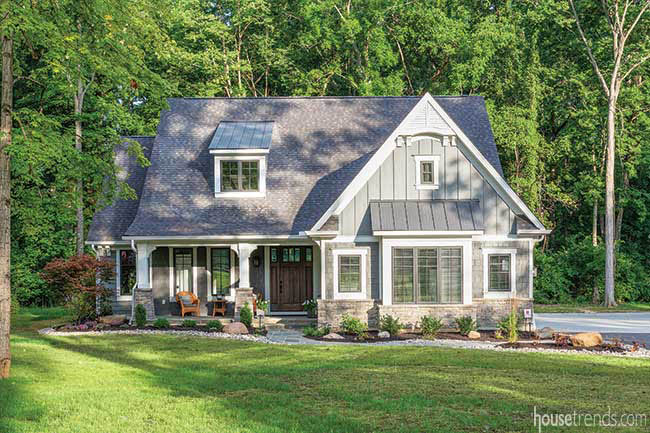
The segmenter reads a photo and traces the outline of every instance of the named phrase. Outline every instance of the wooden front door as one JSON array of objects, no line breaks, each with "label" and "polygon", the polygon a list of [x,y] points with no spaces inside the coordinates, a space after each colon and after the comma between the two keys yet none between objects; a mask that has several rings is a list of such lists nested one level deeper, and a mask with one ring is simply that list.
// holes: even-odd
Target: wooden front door
[{"label": "wooden front door", "polygon": [[271,287],[271,310],[275,312],[282,311],[303,311],[303,301],[313,298],[313,254],[312,247],[270,247],[271,267],[270,271]]}]

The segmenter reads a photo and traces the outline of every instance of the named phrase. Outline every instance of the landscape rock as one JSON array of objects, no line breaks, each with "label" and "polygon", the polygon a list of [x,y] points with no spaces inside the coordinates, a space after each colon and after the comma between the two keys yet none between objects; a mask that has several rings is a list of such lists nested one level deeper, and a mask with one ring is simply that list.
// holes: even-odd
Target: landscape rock
[{"label": "landscape rock", "polygon": [[382,331],[378,333],[378,338],[385,339],[390,338],[390,333],[386,331]]},{"label": "landscape rock", "polygon": [[87,321],[84,323],[89,329],[91,328],[95,328],[97,326],[97,322],[90,320],[92,321]]},{"label": "landscape rock", "polygon": [[481,337],[480,333],[476,331],[470,331],[468,335],[468,338],[474,340],[480,339]]},{"label": "landscape rock", "polygon": [[109,316],[104,316],[99,318],[99,322],[113,326],[117,326],[121,325],[127,321],[125,320],[127,320],[125,315],[111,315]]},{"label": "landscape rock", "polygon": [[601,334],[596,332],[587,332],[583,333],[580,333],[570,336],[570,340],[572,345],[576,347],[590,347],[597,346],[603,343],[603,338]]},{"label": "landscape rock", "polygon": [[248,334],[248,330],[244,324],[240,322],[233,322],[225,325],[223,329],[223,332],[227,334]]},{"label": "landscape rock", "polygon": [[326,334],[328,335],[323,336],[323,339],[330,340],[341,340],[346,338],[336,333],[330,332],[332,333]]},{"label": "landscape rock", "polygon": [[85,324],[82,324],[77,327],[79,331],[80,330],[87,330],[88,328],[89,327]]},{"label": "landscape rock", "polygon": [[127,329],[130,328],[129,324],[127,323],[125,323],[119,326],[119,327],[123,329]]},{"label": "landscape rock", "polygon": [[100,330],[101,330],[105,329],[109,327],[109,325],[102,323],[100,323],[96,325],[95,329]]},{"label": "landscape rock", "polygon": [[536,332],[536,335],[541,339],[552,339],[554,334],[557,332],[552,328],[548,327],[544,327]]}]

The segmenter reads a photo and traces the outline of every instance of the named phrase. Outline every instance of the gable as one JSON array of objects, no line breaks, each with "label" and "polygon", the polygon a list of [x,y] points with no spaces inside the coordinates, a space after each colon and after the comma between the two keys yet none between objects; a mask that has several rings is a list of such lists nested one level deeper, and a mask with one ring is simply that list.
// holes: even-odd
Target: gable
[{"label": "gable", "polygon": [[[412,140],[410,146],[396,147],[361,189],[344,209],[340,216],[340,229],[342,235],[372,235],[370,208],[368,202],[380,200],[478,200],[484,224],[484,233],[491,235],[503,235],[514,233],[516,214],[470,161],[461,146],[443,145],[442,137],[429,137],[425,136]],[[437,190],[416,190],[416,159],[417,155],[436,155],[440,157],[439,174],[440,183]]]},{"label": "gable", "polygon": [[[496,210],[500,213],[512,212],[528,220],[540,234],[548,232],[543,225],[511,188],[504,179],[483,99],[478,97],[439,98],[440,102],[427,93],[374,155],[365,168],[351,183],[311,230],[317,230],[331,214],[342,214],[368,182],[391,156],[396,148],[403,146],[410,147],[414,141],[424,136],[439,137],[444,146],[458,146],[470,166],[480,174],[483,180],[493,190],[486,193],[486,201],[492,192],[506,205],[507,212],[497,200]],[[407,181],[407,171],[401,176],[394,176],[392,189],[402,190],[400,183]],[[453,190],[460,188],[457,182],[449,184],[448,178],[445,192],[449,187]],[[439,117],[434,116],[429,121],[429,114],[432,107]],[[454,118],[442,108],[441,104],[447,105]],[[421,125],[423,121],[431,124],[420,129],[417,125]],[[398,160],[398,170],[407,168]],[[509,214],[508,220],[512,228],[514,219]],[[467,99],[475,106],[462,104]],[[465,162],[461,159],[451,164],[462,164]],[[445,122],[446,127],[440,126],[440,118]],[[447,166],[451,161],[444,161]],[[447,136],[448,130],[453,133]],[[356,219],[359,212],[355,211]]]}]

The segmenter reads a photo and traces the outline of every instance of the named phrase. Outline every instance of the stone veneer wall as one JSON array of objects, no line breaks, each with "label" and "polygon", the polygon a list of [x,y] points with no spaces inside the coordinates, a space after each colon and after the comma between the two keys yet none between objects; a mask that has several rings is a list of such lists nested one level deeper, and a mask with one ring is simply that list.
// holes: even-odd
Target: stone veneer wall
[{"label": "stone veneer wall", "polygon": [[141,303],[145,308],[147,317],[147,320],[155,320],[155,315],[154,306],[153,293],[151,288],[143,289],[145,288],[135,288],[135,302],[136,306]]},{"label": "stone veneer wall", "polygon": [[[472,305],[383,305],[371,300],[322,300],[318,300],[318,326],[328,325],[337,328],[343,315],[348,314],[359,319],[368,324],[370,329],[377,329],[379,325],[379,318],[384,315],[389,315],[399,318],[402,323],[408,327],[419,327],[419,322],[422,316],[431,316],[441,319],[445,327],[455,328],[454,319],[463,316],[470,316],[477,322],[480,329],[495,329],[498,321],[510,314],[511,300],[481,299],[474,299]],[[523,317],[523,308],[532,308],[532,300],[526,299],[517,299],[516,303],[521,317]]]}]

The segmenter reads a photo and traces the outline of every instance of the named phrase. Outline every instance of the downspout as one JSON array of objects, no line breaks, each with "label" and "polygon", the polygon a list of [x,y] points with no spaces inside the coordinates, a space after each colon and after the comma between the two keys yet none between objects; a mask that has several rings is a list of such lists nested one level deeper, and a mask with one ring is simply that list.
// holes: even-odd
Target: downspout
[{"label": "downspout", "polygon": [[[132,288],[131,305],[131,314],[129,320],[129,325],[133,324],[135,308],[135,292],[137,289],[137,279],[136,277],[136,282],[134,287]],[[131,249],[135,252],[136,256],[136,264],[137,262],[137,249],[135,245],[135,242],[132,238],[131,243]]]}]

